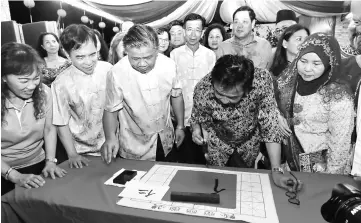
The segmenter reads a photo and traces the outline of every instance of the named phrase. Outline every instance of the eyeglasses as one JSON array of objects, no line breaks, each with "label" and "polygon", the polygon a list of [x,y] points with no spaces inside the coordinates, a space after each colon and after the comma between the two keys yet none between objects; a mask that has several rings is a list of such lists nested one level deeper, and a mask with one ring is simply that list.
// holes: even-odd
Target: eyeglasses
[{"label": "eyeglasses", "polygon": [[159,40],[159,42],[165,42],[165,43],[170,41],[167,39],[158,38]]},{"label": "eyeglasses", "polygon": [[[299,185],[299,181],[298,180],[292,172],[289,172],[294,178],[296,182],[296,187],[294,188],[296,188],[295,192],[290,192],[288,191],[285,193],[288,198],[289,198],[288,201],[289,202],[293,204],[300,205],[300,202],[298,198],[296,197],[298,196],[297,193],[297,189]],[[290,178],[287,182],[287,185],[293,185],[294,183]]]},{"label": "eyeglasses", "polygon": [[275,31],[276,33],[281,34],[284,32],[287,27],[283,27],[281,28],[276,28]]}]

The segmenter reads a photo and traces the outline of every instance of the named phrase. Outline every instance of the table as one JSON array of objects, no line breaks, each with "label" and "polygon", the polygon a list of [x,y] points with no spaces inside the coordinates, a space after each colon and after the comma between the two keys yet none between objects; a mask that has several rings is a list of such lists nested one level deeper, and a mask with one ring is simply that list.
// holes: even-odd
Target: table
[{"label": "table", "polygon": [[[19,187],[2,197],[2,222],[9,222],[14,223],[22,221],[32,223],[50,222],[93,223],[104,222],[108,223],[115,222],[145,222],[149,223],[162,222],[195,222],[199,223],[220,222],[233,222],[224,220],[189,216],[185,215],[164,213],[123,207],[116,205],[121,188],[103,185],[105,181],[121,168],[148,171],[156,162],[128,160],[118,158],[109,165],[103,163],[99,157],[88,157],[91,161],[89,166],[79,169],[69,169],[67,161],[59,165],[64,168],[68,173],[64,178],[54,179],[46,179],[46,184],[41,188],[27,190]],[[300,206],[289,204],[284,190],[272,185],[273,194],[280,223],[302,223],[306,222],[321,223],[325,222],[320,213],[321,205],[330,197],[332,189],[336,183],[347,183],[356,186],[357,184],[353,179],[347,176],[320,174],[299,173],[295,173],[297,178],[305,183],[304,189],[299,194]],[[249,172],[268,172],[264,170],[240,169],[240,171]],[[185,165],[174,163],[161,163],[172,165]],[[235,170],[235,168],[223,168],[226,169]]]}]

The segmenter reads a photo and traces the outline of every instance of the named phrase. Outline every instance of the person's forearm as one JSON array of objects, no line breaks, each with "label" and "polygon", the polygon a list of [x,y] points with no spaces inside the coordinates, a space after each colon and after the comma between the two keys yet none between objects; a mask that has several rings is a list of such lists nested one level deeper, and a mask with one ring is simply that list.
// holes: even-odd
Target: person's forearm
[{"label": "person's forearm", "polygon": [[195,123],[197,124],[193,124],[191,127],[193,128],[191,128],[193,133],[193,131],[198,131],[199,130],[200,131],[201,130],[200,127],[199,123]]},{"label": "person's forearm", "polygon": [[45,149],[46,157],[49,158],[55,158],[56,154],[57,136],[57,130],[55,126],[51,124],[50,125],[45,127],[44,135]]},{"label": "person's forearm", "polygon": [[[10,164],[9,166],[5,161],[1,160],[1,175],[4,176],[4,179],[7,172],[10,168]],[[17,170],[13,169],[8,176],[8,180],[10,180],[11,181],[9,177],[11,173],[13,175],[15,173],[19,174],[19,172]]]},{"label": "person's forearm", "polygon": [[281,144],[279,143],[269,143],[265,142],[271,165],[272,168],[276,167],[280,167],[281,163]]},{"label": "person's forearm", "polygon": [[1,174],[4,176],[10,167],[5,161],[1,160]]},{"label": "person's forearm", "polygon": [[109,112],[105,110],[104,109],[103,117],[102,122],[103,120],[103,127],[106,140],[107,139],[114,139],[116,136],[116,130],[118,126],[119,122],[118,124],[117,115],[118,111],[116,112]]},{"label": "person's forearm", "polygon": [[184,103],[183,96],[181,95],[177,97],[171,97],[171,102],[173,109],[177,122],[177,126],[184,127]]},{"label": "person's forearm", "polygon": [[68,155],[69,156],[73,156],[77,154],[77,152],[74,146],[73,138],[68,125],[64,125],[66,126],[57,126],[57,129],[58,135]]}]

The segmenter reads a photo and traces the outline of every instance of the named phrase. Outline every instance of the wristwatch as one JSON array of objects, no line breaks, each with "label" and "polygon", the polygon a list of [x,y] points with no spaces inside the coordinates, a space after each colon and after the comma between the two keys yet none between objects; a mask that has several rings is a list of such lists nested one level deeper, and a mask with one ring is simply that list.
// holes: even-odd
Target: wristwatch
[{"label": "wristwatch", "polygon": [[57,164],[57,159],[55,158],[46,158],[46,160],[45,158],[46,162],[52,162],[56,164]]},{"label": "wristwatch", "polygon": [[273,169],[272,167],[272,172],[278,172],[282,174],[284,174],[284,172],[283,168],[279,167],[274,167]]}]

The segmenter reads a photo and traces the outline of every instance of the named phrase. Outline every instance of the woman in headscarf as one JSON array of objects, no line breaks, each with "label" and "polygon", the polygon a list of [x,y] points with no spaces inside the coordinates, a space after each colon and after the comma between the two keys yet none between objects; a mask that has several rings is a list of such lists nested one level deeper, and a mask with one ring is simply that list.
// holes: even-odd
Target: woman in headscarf
[{"label": "woman in headscarf", "polygon": [[296,58],[283,74],[277,79],[277,89],[279,96],[277,102],[280,110],[284,118],[280,118],[281,123],[286,121],[290,128],[291,132],[283,145],[283,151],[286,157],[287,167],[294,171],[321,172],[335,174],[347,174],[350,172],[349,163],[351,155],[351,136],[354,124],[354,110],[351,92],[346,82],[342,80],[342,75],[340,71],[341,56],[339,44],[335,38],[324,33],[315,33],[307,38],[303,44],[301,44],[299,53]]}]

